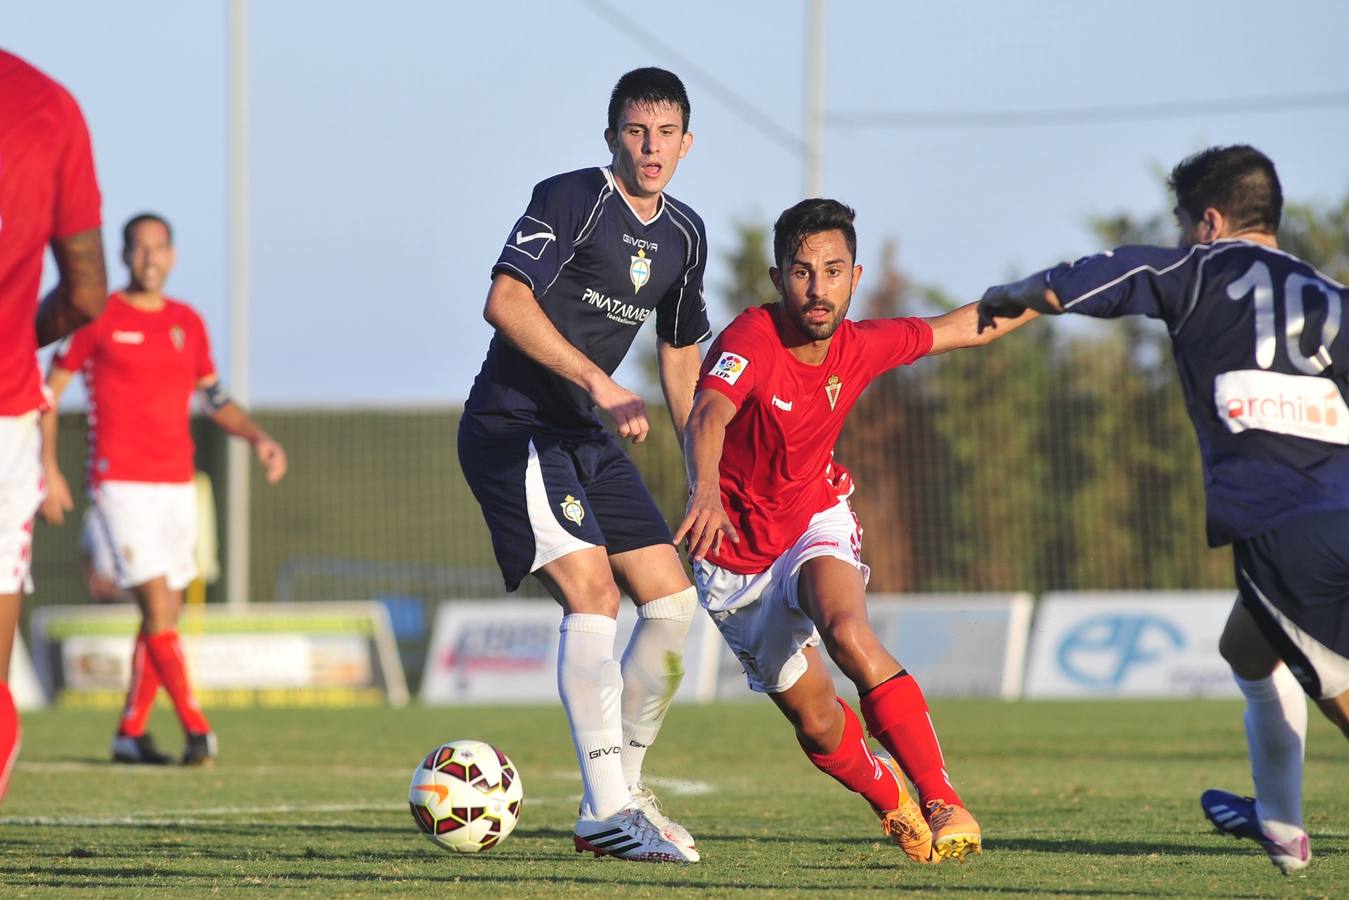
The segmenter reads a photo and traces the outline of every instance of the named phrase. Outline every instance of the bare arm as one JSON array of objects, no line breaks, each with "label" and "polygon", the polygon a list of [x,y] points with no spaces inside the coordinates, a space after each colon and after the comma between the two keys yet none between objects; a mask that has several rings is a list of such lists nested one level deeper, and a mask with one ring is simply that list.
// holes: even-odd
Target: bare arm
[{"label": "bare arm", "polygon": [[59,274],[58,284],[41,303],[35,322],[39,346],[45,346],[63,338],[98,316],[102,311],[107,298],[107,280],[101,232],[97,227],[67,237],[54,239],[51,244]]},{"label": "bare arm", "polygon": [[682,449],[684,438],[684,431],[692,407],[695,389],[701,365],[701,354],[697,344],[678,348],[658,339],[657,353],[662,388],[677,440]]},{"label": "bare arm", "polygon": [[586,390],[596,405],[614,420],[619,435],[638,443],[645,439],[649,429],[644,400],[616,383],[597,365],[563,337],[540,307],[531,289],[523,283],[507,275],[499,274],[494,277],[484,310],[484,319],[519,350],[546,368]]},{"label": "bare arm", "polygon": [[[229,434],[242,438],[253,446],[255,454],[263,466],[269,483],[276,484],[287,472],[287,460],[283,447],[255,423],[239,403],[229,400],[215,409],[208,402],[207,413],[214,423]],[[199,380],[197,387],[203,392],[217,384],[219,380],[217,376],[212,375]]]},{"label": "bare arm", "polygon": [[685,517],[674,535],[676,545],[687,535],[689,558],[702,561],[707,552],[719,549],[724,535],[737,544],[740,538],[720,502],[719,467],[727,426],[737,411],[731,400],[717,390],[702,390],[695,395],[684,433],[683,445],[690,490],[690,497]]},{"label": "bare arm", "polygon": [[60,398],[74,376],[73,372],[52,365],[47,377],[46,384],[49,395],[49,408],[42,413],[40,424],[42,444],[41,457],[47,491],[40,508],[44,520],[55,525],[63,524],[65,513],[73,510],[73,498],[67,481],[60,470],[57,457],[57,444],[59,425],[57,406]]},{"label": "bare arm", "polygon": [[1008,320],[994,329],[986,329],[979,323],[979,302],[971,302],[940,316],[925,318],[933,331],[933,343],[928,355],[937,355],[951,350],[985,345],[1023,326],[1039,316],[1039,312],[1029,311],[1017,318]]}]

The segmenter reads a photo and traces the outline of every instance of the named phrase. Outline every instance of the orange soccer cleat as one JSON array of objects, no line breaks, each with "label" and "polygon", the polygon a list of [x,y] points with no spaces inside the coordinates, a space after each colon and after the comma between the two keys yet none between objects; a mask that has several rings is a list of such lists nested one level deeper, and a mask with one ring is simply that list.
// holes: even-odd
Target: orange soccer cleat
[{"label": "orange soccer cleat", "polygon": [[900,790],[899,806],[891,811],[878,810],[883,830],[893,843],[900,847],[910,859],[920,863],[939,863],[941,858],[933,852],[933,834],[919,807],[906,788],[904,779],[893,759],[878,752],[876,758],[893,771]]},{"label": "orange soccer cleat", "polygon": [[927,819],[933,831],[934,852],[942,860],[953,859],[963,864],[968,854],[978,854],[982,852],[980,827],[971,814],[961,806],[947,803],[941,800],[932,800],[927,803]]}]

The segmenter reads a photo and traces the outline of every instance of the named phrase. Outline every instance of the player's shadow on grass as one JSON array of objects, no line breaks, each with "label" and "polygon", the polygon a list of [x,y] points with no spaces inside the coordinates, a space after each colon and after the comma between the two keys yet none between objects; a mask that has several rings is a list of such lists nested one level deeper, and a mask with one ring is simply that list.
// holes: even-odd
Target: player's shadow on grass
[{"label": "player's shadow on grass", "polygon": [[1213,856],[1227,856],[1249,851],[1254,845],[1214,845],[1147,842],[1096,841],[1077,839],[1016,838],[984,840],[984,849],[990,852],[1027,852],[1071,854],[1075,855],[1092,854],[1111,856],[1145,856],[1164,853],[1171,856],[1180,853]]}]

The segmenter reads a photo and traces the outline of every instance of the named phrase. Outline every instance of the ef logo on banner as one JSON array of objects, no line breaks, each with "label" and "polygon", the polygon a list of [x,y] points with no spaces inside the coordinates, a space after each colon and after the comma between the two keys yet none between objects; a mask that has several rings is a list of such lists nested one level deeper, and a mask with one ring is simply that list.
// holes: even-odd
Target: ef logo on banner
[{"label": "ef logo on banner", "polygon": [[1132,668],[1155,663],[1184,648],[1186,640],[1180,630],[1167,620],[1155,616],[1133,615],[1105,615],[1086,620],[1067,633],[1060,643],[1057,653],[1057,662],[1062,672],[1070,679],[1091,688],[1114,688],[1121,685]]}]

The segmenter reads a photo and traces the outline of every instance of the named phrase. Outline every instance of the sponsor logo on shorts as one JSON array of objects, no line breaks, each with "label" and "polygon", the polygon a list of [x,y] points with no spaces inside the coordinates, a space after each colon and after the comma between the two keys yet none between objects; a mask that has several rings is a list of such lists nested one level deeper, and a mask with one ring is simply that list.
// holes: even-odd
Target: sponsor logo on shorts
[{"label": "sponsor logo on shorts", "polygon": [[579,526],[582,522],[585,515],[584,509],[580,502],[573,496],[568,494],[560,504],[563,516]]},{"label": "sponsor logo on shorts", "polygon": [[838,541],[830,539],[821,539],[808,544],[803,550],[807,551],[819,547],[825,547],[837,550],[842,550],[842,546]]},{"label": "sponsor logo on shorts", "polygon": [[745,358],[730,352],[723,352],[708,374],[722,379],[728,383],[734,385],[740,376],[749,365],[749,361]]}]

